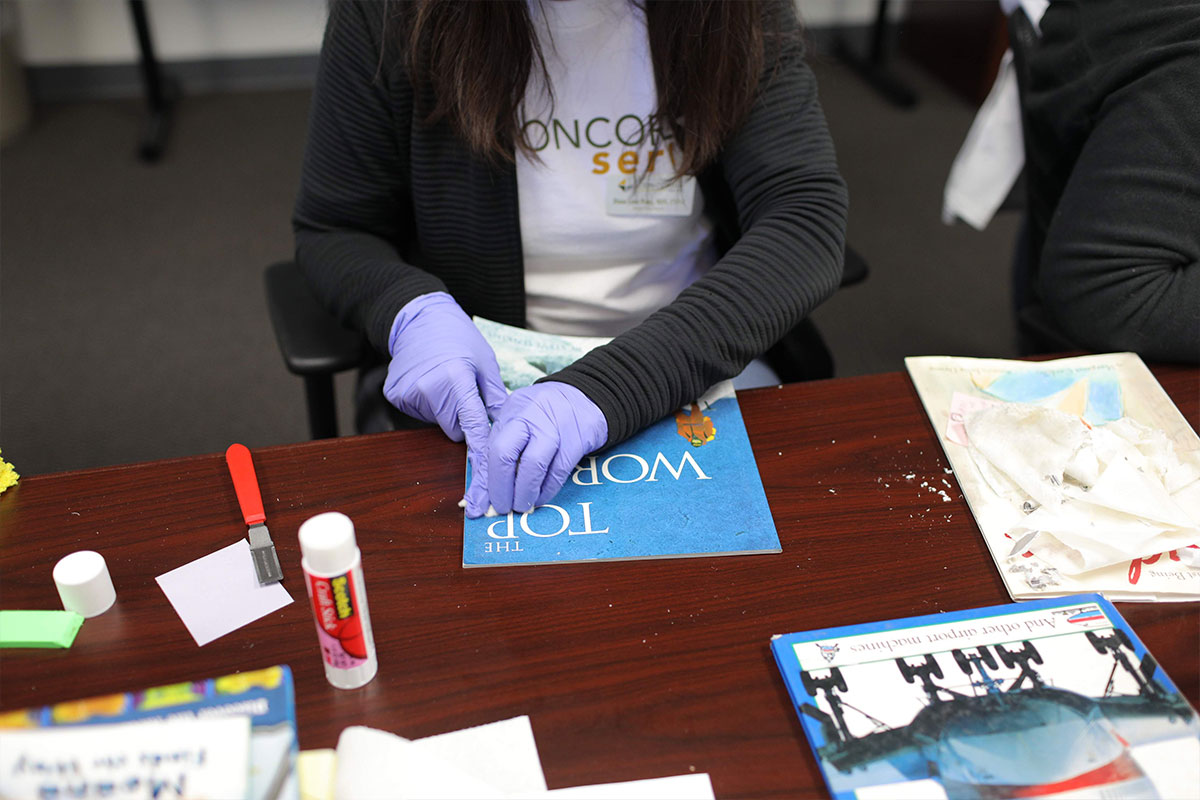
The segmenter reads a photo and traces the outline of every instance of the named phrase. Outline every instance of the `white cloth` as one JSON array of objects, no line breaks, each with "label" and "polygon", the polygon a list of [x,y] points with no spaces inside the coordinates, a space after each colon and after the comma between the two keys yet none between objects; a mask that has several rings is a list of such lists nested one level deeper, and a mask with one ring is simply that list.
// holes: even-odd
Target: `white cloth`
[{"label": "white cloth", "polygon": [[517,178],[527,306],[527,325],[533,330],[567,335],[614,336],[630,328],[670,301],[716,261],[710,225],[703,213],[703,200],[692,179],[684,185],[692,193],[690,213],[678,216],[615,216],[609,213],[610,182],[645,173],[651,157],[655,163],[654,176],[669,177],[677,146],[660,125],[647,122],[658,104],[643,11],[628,0],[573,0],[565,2],[529,2],[530,13],[541,44],[553,92],[552,104],[537,68],[533,70],[524,103],[525,130],[541,162],[517,153]]},{"label": "white cloth", "polygon": [[1018,7],[1022,8],[1040,35],[1040,21],[1051,0],[1000,0],[1002,11],[1007,15],[1011,15]]},{"label": "white cloth", "polygon": [[944,191],[943,222],[950,225],[958,218],[979,230],[985,230],[1024,168],[1024,153],[1018,91],[1011,50],[1003,55],[996,81],[969,129],[966,139],[954,161]]},{"label": "white cloth", "polygon": [[[954,160],[944,191],[943,222],[950,225],[959,218],[979,230],[985,229],[1014,185],[1024,166],[1024,150],[1017,81],[1012,61],[1013,57],[1010,49],[1004,55],[994,84],[973,122],[962,147]],[[1050,0],[1000,0],[1004,14],[1010,14],[1018,7],[1022,8],[1040,34],[1040,21]]]}]

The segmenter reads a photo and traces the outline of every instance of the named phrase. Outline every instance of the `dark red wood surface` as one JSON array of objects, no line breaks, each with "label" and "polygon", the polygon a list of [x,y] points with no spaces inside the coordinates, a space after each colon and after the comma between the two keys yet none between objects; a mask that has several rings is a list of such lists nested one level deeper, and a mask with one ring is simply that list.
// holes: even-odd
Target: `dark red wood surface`
[{"label": "dark red wood surface", "polygon": [[[70,650],[0,650],[0,708],[7,710],[287,663],[295,675],[301,748],[333,747],[342,728],[358,723],[416,738],[528,713],[550,788],[707,771],[718,797],[825,796],[824,784],[768,648],[771,635],[1007,602],[1006,592],[908,377],[896,373],[742,392],[741,404],[784,551],[775,555],[463,570],[461,564],[463,450],[433,429],[260,449],[253,453],[270,527],[294,604],[201,648],[196,646],[153,578],[237,540],[246,533],[222,454],[27,478],[0,497],[0,604],[5,608],[60,608],[50,571],[57,559],[77,549],[96,549],[106,557],[119,597],[113,610],[86,622]],[[379,677],[360,691],[334,690],[324,677],[300,570],[296,531],[303,519],[331,508],[350,514],[357,525],[380,664]],[[1122,604],[1120,609],[1193,705],[1200,701],[1200,608],[1193,604]],[[1165,366],[1154,371],[1194,428],[1200,415],[1200,371]],[[918,487],[946,478],[950,503]]]}]

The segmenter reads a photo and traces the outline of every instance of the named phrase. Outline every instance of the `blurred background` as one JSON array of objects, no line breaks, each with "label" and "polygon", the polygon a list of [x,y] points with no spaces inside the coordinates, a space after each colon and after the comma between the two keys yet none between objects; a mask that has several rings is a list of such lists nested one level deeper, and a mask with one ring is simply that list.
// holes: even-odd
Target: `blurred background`
[{"label": "blurred background", "polygon": [[[0,0],[0,451],[24,476],[221,451],[234,440],[253,448],[306,440],[308,433],[301,379],[287,372],[272,332],[264,298],[263,269],[292,255],[290,219],[305,138],[310,91],[326,13],[322,0]],[[995,0],[796,0],[810,40],[810,57],[851,197],[849,241],[871,267],[867,281],[840,291],[815,312],[840,377],[901,370],[905,355],[1017,356],[1010,299],[1011,259],[1019,215],[1002,211],[985,231],[941,223],[942,191],[952,162],[991,83],[1006,43],[1004,19]],[[351,433],[352,372],[336,379],[341,431]]]}]

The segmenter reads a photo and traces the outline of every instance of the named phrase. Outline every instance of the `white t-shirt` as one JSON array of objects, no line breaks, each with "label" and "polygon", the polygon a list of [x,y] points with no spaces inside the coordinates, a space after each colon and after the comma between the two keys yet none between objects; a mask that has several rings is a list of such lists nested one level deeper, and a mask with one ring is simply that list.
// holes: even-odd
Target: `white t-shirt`
[{"label": "white t-shirt", "polygon": [[[649,194],[646,187],[675,174],[670,162],[679,155],[671,135],[651,120],[657,100],[644,13],[628,0],[529,0],[529,7],[546,62],[554,99],[552,107],[536,64],[524,100],[524,128],[542,163],[517,152],[517,177],[527,305],[527,326],[534,330],[558,334],[614,336],[630,328],[673,299],[716,261],[711,225],[704,215],[703,199],[693,178]],[[636,187],[646,205],[634,207],[626,200]],[[634,187],[637,175],[647,177]]]}]

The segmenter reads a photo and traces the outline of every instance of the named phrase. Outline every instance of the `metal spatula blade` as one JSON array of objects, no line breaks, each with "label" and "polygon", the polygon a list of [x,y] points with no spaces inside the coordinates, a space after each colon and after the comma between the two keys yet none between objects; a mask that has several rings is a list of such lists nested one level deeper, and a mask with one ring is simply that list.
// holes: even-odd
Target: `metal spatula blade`
[{"label": "metal spatula blade", "polygon": [[258,581],[262,585],[278,582],[282,580],[282,572],[275,547],[265,524],[256,524],[249,527],[248,534],[251,553]]}]

